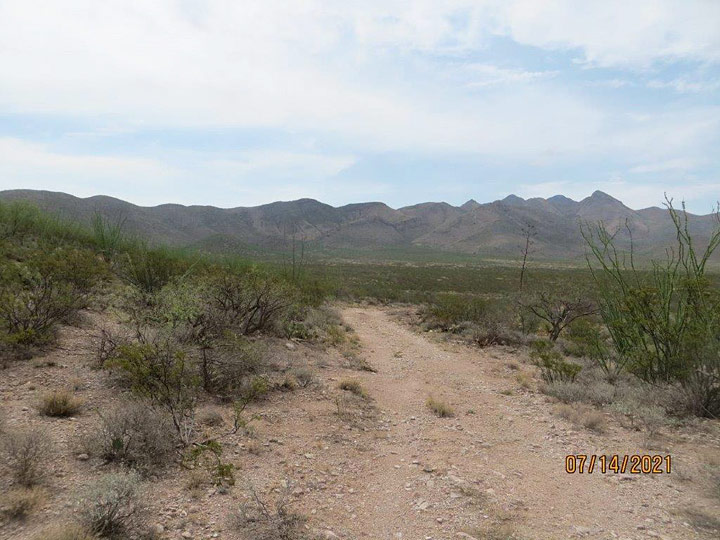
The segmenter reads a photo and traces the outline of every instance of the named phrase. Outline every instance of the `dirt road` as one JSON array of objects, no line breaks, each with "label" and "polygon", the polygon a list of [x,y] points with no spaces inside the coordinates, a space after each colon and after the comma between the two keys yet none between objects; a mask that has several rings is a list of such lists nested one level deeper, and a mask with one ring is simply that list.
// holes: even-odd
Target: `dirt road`
[{"label": "dirt road", "polygon": [[[703,538],[677,513],[685,502],[696,499],[691,486],[680,485],[672,475],[636,475],[568,474],[563,469],[566,454],[642,454],[641,436],[616,427],[601,435],[578,429],[552,414],[552,406],[542,394],[523,391],[514,379],[516,355],[508,351],[472,349],[461,345],[434,342],[395,321],[387,311],[375,308],[348,308],[343,311],[343,319],[357,331],[367,359],[378,373],[362,375],[363,382],[380,410],[388,430],[377,441],[377,456],[361,470],[364,505],[357,510],[357,532],[367,538],[451,538],[494,534],[505,539],[512,530],[521,538]],[[429,395],[452,405],[455,418],[437,418],[425,406]]]}]

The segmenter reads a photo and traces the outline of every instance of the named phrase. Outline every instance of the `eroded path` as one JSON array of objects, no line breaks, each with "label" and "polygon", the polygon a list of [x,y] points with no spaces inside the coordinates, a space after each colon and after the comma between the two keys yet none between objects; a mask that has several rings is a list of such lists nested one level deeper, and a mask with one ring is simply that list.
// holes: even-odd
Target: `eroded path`
[{"label": "eroded path", "polygon": [[[458,345],[432,341],[397,322],[385,309],[352,307],[343,310],[343,319],[357,331],[367,359],[379,372],[360,376],[381,413],[385,428],[377,437],[376,456],[363,466],[357,484],[365,504],[357,509],[353,528],[359,536],[371,538],[456,538],[464,532],[481,537],[483,533],[508,534],[511,530],[523,538],[703,538],[677,513],[682,505],[695,497],[691,486],[682,486],[671,476],[568,475],[563,471],[566,453],[642,453],[640,436],[617,427],[602,435],[576,429],[552,414],[551,404],[540,394],[522,391],[515,382],[507,365],[512,358],[511,352],[496,350],[481,351]],[[430,395],[453,406],[455,418],[436,418],[424,404]]]}]

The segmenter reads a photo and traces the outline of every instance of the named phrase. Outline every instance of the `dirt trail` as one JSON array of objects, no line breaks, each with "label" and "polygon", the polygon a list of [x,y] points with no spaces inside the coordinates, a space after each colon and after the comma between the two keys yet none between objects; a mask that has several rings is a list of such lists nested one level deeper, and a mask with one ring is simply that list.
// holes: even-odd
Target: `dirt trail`
[{"label": "dirt trail", "polygon": [[[464,531],[479,535],[490,530],[513,529],[522,538],[703,538],[675,513],[683,498],[693,497],[669,475],[642,476],[587,474],[568,475],[564,471],[564,456],[570,453],[643,453],[639,436],[622,429],[599,435],[576,429],[551,413],[551,406],[543,395],[520,391],[507,364],[513,358],[509,351],[472,349],[464,346],[432,341],[397,322],[387,311],[370,307],[343,309],[343,319],[357,331],[367,359],[379,372],[361,377],[380,410],[388,430],[378,440],[377,458],[365,466],[364,506],[358,509],[355,524],[362,524],[360,535],[370,538],[461,538]],[[449,403],[457,413],[455,418],[435,418],[424,405],[430,395]],[[512,388],[512,395],[501,394]]]}]

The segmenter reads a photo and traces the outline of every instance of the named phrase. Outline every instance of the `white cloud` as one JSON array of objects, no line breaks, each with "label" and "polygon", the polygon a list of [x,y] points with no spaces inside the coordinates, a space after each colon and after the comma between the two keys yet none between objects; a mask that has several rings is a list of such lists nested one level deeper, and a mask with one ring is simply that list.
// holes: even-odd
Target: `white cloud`
[{"label": "white cloud", "polygon": [[670,80],[662,80],[654,79],[649,81],[647,85],[651,88],[664,89],[669,88],[678,93],[689,93],[712,92],[717,91],[720,87],[720,79],[693,80],[686,77],[680,77]]}]

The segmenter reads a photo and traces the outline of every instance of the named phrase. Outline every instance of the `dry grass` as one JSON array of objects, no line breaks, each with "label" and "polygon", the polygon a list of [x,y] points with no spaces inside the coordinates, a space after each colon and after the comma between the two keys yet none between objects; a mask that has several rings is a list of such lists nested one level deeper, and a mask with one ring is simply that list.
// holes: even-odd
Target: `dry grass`
[{"label": "dry grass", "polygon": [[522,372],[518,372],[515,378],[518,383],[523,389],[530,390],[532,389],[532,380],[530,376],[526,373]]},{"label": "dry grass", "polygon": [[78,413],[82,406],[83,401],[75,396],[71,391],[65,390],[55,390],[43,395],[38,405],[38,409],[40,413],[46,416],[57,417],[68,417],[73,416]]},{"label": "dry grass", "polygon": [[558,415],[574,424],[585,427],[585,428],[598,433],[606,432],[607,426],[605,415],[599,411],[593,409],[581,407],[577,405],[573,406],[563,404],[556,408]]},{"label": "dry grass", "polygon": [[41,504],[44,498],[44,491],[36,487],[29,488],[25,487],[17,487],[9,490],[0,497],[0,514],[10,519],[22,520],[26,518],[35,508]]},{"label": "dry grass", "polygon": [[216,408],[210,408],[202,410],[198,413],[197,418],[198,423],[202,425],[211,427],[218,426],[222,426],[224,423],[224,419],[221,411]]},{"label": "dry grass", "polygon": [[358,380],[354,379],[345,379],[339,382],[338,387],[343,390],[348,391],[364,399],[368,399],[368,395],[362,384]]},{"label": "dry grass", "polygon": [[455,415],[453,408],[448,404],[442,401],[437,400],[431,396],[426,400],[426,405],[434,414],[440,418],[447,418],[454,417]]},{"label": "dry grass", "polygon": [[81,525],[73,523],[68,523],[66,524],[58,524],[52,525],[44,529],[38,534],[33,537],[33,540],[97,540],[97,538]]},{"label": "dry grass", "polygon": [[41,482],[46,475],[48,462],[50,457],[51,445],[48,435],[44,431],[36,429],[3,433],[2,450],[15,482],[23,486],[30,487]]}]

